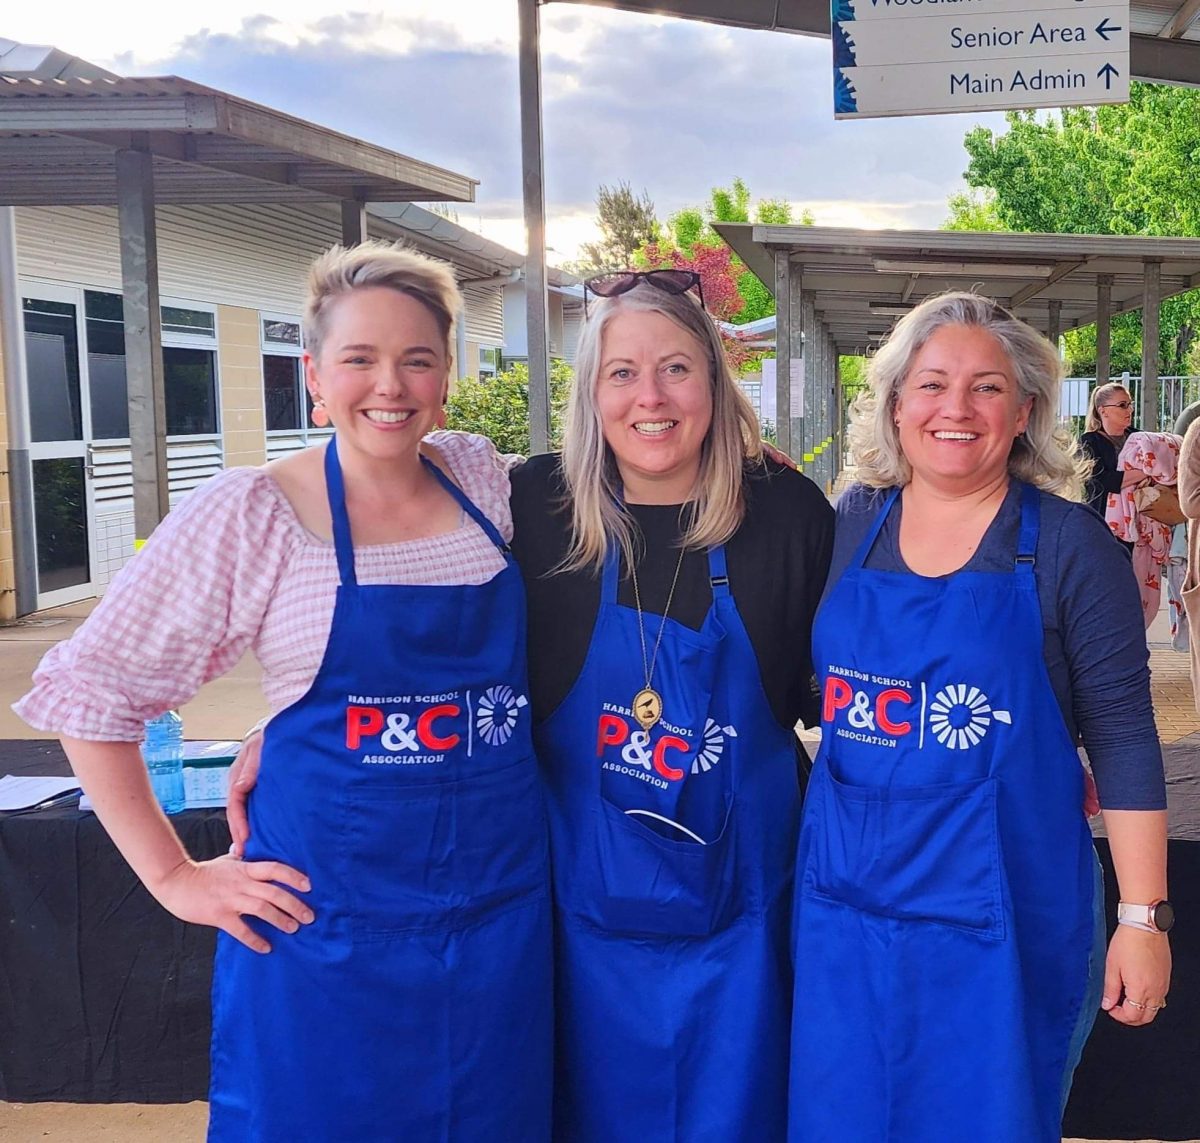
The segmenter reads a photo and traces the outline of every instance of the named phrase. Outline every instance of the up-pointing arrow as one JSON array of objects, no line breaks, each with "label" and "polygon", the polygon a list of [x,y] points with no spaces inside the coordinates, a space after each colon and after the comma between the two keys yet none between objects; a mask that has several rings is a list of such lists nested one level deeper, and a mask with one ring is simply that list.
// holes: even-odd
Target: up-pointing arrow
[{"label": "up-pointing arrow", "polygon": [[1112,79],[1120,74],[1118,71],[1111,63],[1107,63],[1097,72],[1097,77],[1105,79],[1106,90],[1111,90]]},{"label": "up-pointing arrow", "polygon": [[1095,30],[1106,42],[1110,39],[1109,33],[1123,30],[1123,26],[1115,25],[1110,25],[1106,16]]}]

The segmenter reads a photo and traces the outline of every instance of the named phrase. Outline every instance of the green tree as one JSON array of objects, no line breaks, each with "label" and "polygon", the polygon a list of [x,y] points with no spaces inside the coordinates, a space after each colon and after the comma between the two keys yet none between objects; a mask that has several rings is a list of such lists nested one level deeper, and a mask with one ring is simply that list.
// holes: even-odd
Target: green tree
[{"label": "green tree", "polygon": [[644,190],[640,196],[635,195],[627,182],[621,182],[613,187],[600,185],[597,196],[597,225],[602,234],[599,242],[584,244],[581,248],[581,259],[571,267],[584,277],[610,270],[624,269],[634,265],[634,253],[644,245],[657,239],[661,230],[652,201]]},{"label": "green tree", "polygon": [[[1070,108],[1051,113],[1024,111],[1007,113],[1008,130],[1001,134],[977,126],[963,140],[970,160],[965,175],[969,185],[983,192],[983,197],[957,195],[950,199],[948,229],[997,229],[1038,232],[1200,236],[1200,191],[1195,178],[1196,157],[1200,156],[1200,90],[1133,84],[1129,104],[1089,108]],[[1200,293],[1193,291],[1167,300],[1161,307],[1159,353],[1163,373],[1186,372],[1200,325]],[[1141,370],[1141,314],[1137,312],[1112,319],[1112,364],[1114,372]],[[1070,370],[1079,373],[1095,368],[1095,329],[1091,327],[1065,334]]]},{"label": "green tree", "polygon": [[[637,264],[645,266],[670,263],[672,251],[678,250],[689,260],[696,256],[696,247],[722,247],[724,243],[712,224],[727,222],[754,222],[765,225],[814,224],[814,216],[806,209],[796,219],[791,203],[781,199],[765,199],[753,204],[749,187],[743,179],[735,177],[729,187],[713,187],[706,205],[685,207],[669,217],[660,241],[643,245],[637,256]],[[769,289],[735,256],[733,260],[736,288],[744,303],[737,315],[737,322],[745,323],[775,314],[775,303]]]},{"label": "green tree", "polygon": [[[456,383],[447,400],[447,428],[481,434],[489,438],[501,453],[530,454],[530,434],[527,365],[517,362],[509,368],[491,377],[481,378],[470,377]],[[550,389],[551,409],[551,446],[556,449],[561,443],[562,421],[573,376],[570,366],[560,359],[551,363]]]}]

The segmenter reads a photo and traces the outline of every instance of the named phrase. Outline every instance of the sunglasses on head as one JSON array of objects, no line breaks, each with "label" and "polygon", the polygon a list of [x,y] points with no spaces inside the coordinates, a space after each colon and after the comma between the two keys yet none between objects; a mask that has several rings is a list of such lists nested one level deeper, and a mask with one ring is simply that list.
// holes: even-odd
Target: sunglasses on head
[{"label": "sunglasses on head", "polygon": [[704,304],[701,276],[697,271],[677,269],[655,269],[644,271],[625,270],[609,272],[592,277],[584,282],[584,300],[585,318],[587,313],[587,296],[589,291],[597,297],[610,298],[626,293],[642,282],[671,295],[683,294],[695,287],[702,309]]}]

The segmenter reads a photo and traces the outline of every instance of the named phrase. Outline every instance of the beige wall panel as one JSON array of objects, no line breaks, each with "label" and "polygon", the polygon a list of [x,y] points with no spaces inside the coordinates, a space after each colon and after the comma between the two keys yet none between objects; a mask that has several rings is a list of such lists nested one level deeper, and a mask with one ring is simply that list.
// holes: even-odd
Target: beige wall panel
[{"label": "beige wall panel", "polygon": [[218,330],[221,407],[221,427],[227,464],[263,464],[266,459],[265,418],[263,402],[258,310],[221,305],[218,309]]}]

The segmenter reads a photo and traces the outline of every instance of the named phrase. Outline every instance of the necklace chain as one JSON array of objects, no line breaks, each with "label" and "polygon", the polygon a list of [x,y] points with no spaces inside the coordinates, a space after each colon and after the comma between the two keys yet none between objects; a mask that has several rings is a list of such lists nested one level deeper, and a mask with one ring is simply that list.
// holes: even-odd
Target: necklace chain
[{"label": "necklace chain", "polygon": [[631,561],[630,570],[638,620],[638,626],[646,690],[651,689],[653,676],[666,622],[679,577],[685,550],[682,545],[655,642],[652,656],[648,659],[642,606],[635,564]]}]

